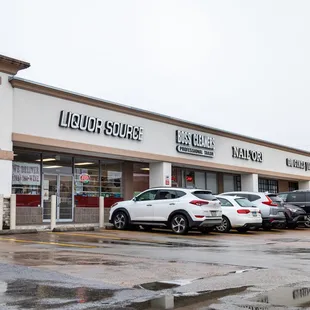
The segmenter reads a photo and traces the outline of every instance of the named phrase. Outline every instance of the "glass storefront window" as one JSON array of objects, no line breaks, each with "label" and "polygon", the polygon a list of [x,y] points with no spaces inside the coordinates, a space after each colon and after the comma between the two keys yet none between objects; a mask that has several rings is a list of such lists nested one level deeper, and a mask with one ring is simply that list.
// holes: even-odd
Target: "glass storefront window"
[{"label": "glass storefront window", "polygon": [[134,163],[133,166],[133,186],[134,196],[135,196],[141,192],[147,190],[149,187],[149,164],[147,163]]},{"label": "glass storefront window", "polygon": [[299,189],[298,182],[288,182],[289,191],[299,190],[297,189]]},{"label": "glass storefront window", "polygon": [[116,161],[112,160],[101,160],[101,196],[103,196],[107,198],[122,198],[122,169],[121,162]]},{"label": "glass storefront window", "polygon": [[182,169],[174,167],[172,169],[172,174],[171,178],[172,183],[172,187],[183,187],[183,180]]},{"label": "glass storefront window", "polygon": [[76,207],[98,207],[99,205],[100,181],[99,172],[99,160],[94,160],[87,158],[74,158],[74,202]]},{"label": "glass storefront window", "polygon": [[72,175],[73,170],[72,169],[73,157],[69,155],[56,154],[48,153],[43,153],[42,156],[43,173],[50,174],[59,174]]},{"label": "glass storefront window", "polygon": [[56,195],[56,219],[65,221],[66,220],[71,221],[73,217],[73,156],[67,155],[44,152],[42,155],[43,178],[43,220],[50,220],[51,216],[51,199],[52,195]]},{"label": "glass storefront window", "polygon": [[206,175],[206,189],[212,191],[213,194],[217,194],[218,192],[218,191],[217,174],[215,173],[207,172]]},{"label": "glass storefront window", "polygon": [[34,152],[26,150],[14,149],[14,160],[12,164],[12,193],[16,195],[16,203],[18,207],[39,207],[41,204],[41,154],[37,152]]},{"label": "glass storefront window", "polygon": [[258,181],[258,188],[259,192],[265,192],[274,193],[278,193],[278,182],[277,180],[267,179],[259,178]]},{"label": "glass storefront window", "polygon": [[241,176],[239,175],[228,174],[224,174],[223,177],[223,191],[226,192],[237,191],[241,191]]},{"label": "glass storefront window", "polygon": [[217,173],[213,172],[208,172],[200,170],[182,169],[184,168],[173,167],[172,172],[172,185],[176,187],[195,188],[211,190],[213,194],[218,194]]}]

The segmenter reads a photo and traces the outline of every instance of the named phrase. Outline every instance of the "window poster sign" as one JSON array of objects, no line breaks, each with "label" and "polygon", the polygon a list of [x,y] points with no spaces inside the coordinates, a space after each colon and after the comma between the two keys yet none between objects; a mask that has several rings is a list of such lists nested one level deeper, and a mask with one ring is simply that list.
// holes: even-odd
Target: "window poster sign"
[{"label": "window poster sign", "polygon": [[40,164],[32,163],[17,162],[13,162],[12,165],[12,184],[15,185],[23,185],[40,186]]}]

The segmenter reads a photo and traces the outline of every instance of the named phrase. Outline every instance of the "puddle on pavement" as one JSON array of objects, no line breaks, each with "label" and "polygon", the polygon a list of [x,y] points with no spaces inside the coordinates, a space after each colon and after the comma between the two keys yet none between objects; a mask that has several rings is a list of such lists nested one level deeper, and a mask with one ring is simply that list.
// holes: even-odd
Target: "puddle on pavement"
[{"label": "puddle on pavement", "polygon": [[248,286],[241,287],[214,291],[205,291],[192,293],[182,294],[168,294],[155,298],[151,300],[139,303],[138,302],[130,304],[129,308],[125,307],[123,309],[141,310],[150,309],[154,310],[167,309],[182,309],[186,310],[199,309],[208,309],[204,308],[212,304],[219,302],[219,299],[230,295],[236,295],[243,292],[247,290]]},{"label": "puddle on pavement", "polygon": [[49,252],[11,252],[6,255],[6,258],[11,259],[18,263],[28,266],[51,265],[96,265],[117,266],[121,266],[126,265],[129,263],[118,261],[105,259],[100,255],[93,255],[79,254],[65,251],[61,251],[57,252],[47,251]]},{"label": "puddle on pavement", "polygon": [[72,287],[57,286],[44,282],[44,283],[21,279],[14,281],[5,283],[0,281],[0,290],[1,304],[7,305],[7,308],[14,307],[18,307],[18,309],[61,309],[66,306],[83,303],[84,304],[96,305],[97,301],[99,303],[109,298],[113,297],[115,291],[81,287],[70,288]]},{"label": "puddle on pavement", "polygon": [[310,305],[310,284],[309,287],[281,287],[270,291],[265,294],[260,296],[256,301],[262,303],[269,304],[275,306],[297,307],[308,308]]},{"label": "puddle on pavement", "polygon": [[181,285],[178,284],[165,282],[160,282],[154,281],[156,282],[151,282],[138,285],[134,286],[134,288],[141,288],[154,291],[158,291],[168,289],[175,288]]}]

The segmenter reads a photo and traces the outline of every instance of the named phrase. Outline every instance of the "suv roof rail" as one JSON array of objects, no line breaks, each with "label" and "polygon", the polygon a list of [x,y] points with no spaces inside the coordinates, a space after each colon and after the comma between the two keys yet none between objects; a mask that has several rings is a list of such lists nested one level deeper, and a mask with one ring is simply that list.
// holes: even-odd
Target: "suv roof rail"
[{"label": "suv roof rail", "polygon": [[310,192],[310,189],[303,189],[301,190],[295,190],[292,192]]}]

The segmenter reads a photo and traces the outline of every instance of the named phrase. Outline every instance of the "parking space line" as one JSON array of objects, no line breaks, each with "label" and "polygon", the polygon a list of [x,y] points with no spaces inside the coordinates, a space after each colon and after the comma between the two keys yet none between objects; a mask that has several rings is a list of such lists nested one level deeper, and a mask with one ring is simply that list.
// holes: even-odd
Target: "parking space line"
[{"label": "parking space line", "polygon": [[76,244],[62,243],[53,242],[35,241],[21,239],[7,238],[0,237],[0,240],[3,241],[10,241],[20,243],[25,243],[38,244],[51,245],[55,245],[64,247],[68,247],[85,248],[96,248],[96,246],[80,245]]}]

